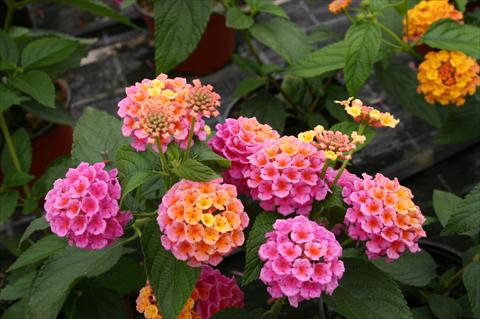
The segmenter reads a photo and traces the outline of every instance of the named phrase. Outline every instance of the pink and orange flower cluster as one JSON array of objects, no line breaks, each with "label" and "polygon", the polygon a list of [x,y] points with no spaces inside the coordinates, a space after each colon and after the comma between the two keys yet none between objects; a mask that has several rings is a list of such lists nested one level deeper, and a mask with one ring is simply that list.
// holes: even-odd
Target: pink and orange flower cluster
[{"label": "pink and orange flower cluster", "polygon": [[237,197],[237,191],[235,186],[228,184],[224,184],[219,179],[208,182],[197,182],[182,180],[174,185],[164,196],[158,210],[158,216],[157,221],[162,233],[161,241],[164,248],[171,251],[177,259],[187,261],[190,266],[199,266],[203,264],[216,265],[235,248],[241,246],[244,242],[244,235],[243,230],[249,225],[249,217],[244,211],[243,205]]},{"label": "pink and orange flower cluster", "polygon": [[259,258],[265,262],[261,270],[260,279],[268,286],[267,290],[273,298],[287,297],[292,306],[297,307],[299,302],[314,298],[319,298],[323,292],[330,294],[334,291],[343,275],[344,271],[344,266],[340,258],[342,254],[342,247],[335,238],[334,234],[318,224],[303,216],[283,220],[277,220],[273,226],[273,231],[266,234],[267,241],[259,247]]},{"label": "pink and orange flower cluster", "polygon": [[231,161],[231,165],[230,169],[222,173],[225,182],[236,185],[240,193],[249,194],[247,182],[249,163],[248,157],[261,148],[266,139],[275,139],[279,137],[278,133],[268,125],[259,123],[255,118],[238,117],[238,119],[226,119],[224,124],[217,124],[216,129],[216,135],[210,139],[209,144],[212,149],[220,155]]},{"label": "pink and orange flower cluster", "polygon": [[105,170],[105,164],[100,162],[92,165],[83,162],[75,168],[70,168],[66,174],[65,178],[55,180],[53,188],[46,194],[45,201],[46,220],[50,223],[52,232],[61,237],[68,237],[70,245],[90,250],[101,249],[112,245],[124,232],[123,227],[133,218],[129,212],[121,212],[118,201],[121,195],[121,188],[117,178],[117,170],[113,169],[109,171]]},{"label": "pink and orange flower cluster", "polygon": [[322,152],[318,151],[313,145],[302,142],[293,136],[287,136],[277,139],[267,140],[257,152],[248,157],[250,165],[247,182],[252,198],[260,201],[260,206],[267,211],[276,211],[285,216],[295,212],[301,215],[309,215],[312,208],[313,200],[321,201],[325,198],[329,189],[325,183],[320,177],[325,160]]},{"label": "pink and orange flower cluster", "polygon": [[412,201],[413,195],[409,189],[400,185],[397,179],[391,180],[379,173],[373,178],[367,174],[362,174],[363,179],[358,178],[342,189],[344,200],[350,206],[346,212],[345,219],[348,235],[355,240],[366,241],[367,254],[370,259],[386,256],[390,260],[397,259],[407,249],[413,253],[419,251],[418,240],[427,235],[422,227],[425,219],[420,210]]},{"label": "pink and orange flower cluster", "polygon": [[199,80],[194,80],[192,85],[188,84],[184,78],[169,79],[166,74],[161,74],[153,80],[145,79],[141,82],[126,88],[126,97],[119,102],[118,115],[123,119],[122,132],[124,136],[132,137],[132,146],[138,151],[145,151],[148,144],[157,150],[160,145],[164,153],[168,145],[173,141],[186,149],[190,125],[195,119],[194,133],[201,141],[206,139],[205,123],[202,117],[218,116],[217,108],[220,104],[220,97],[210,85],[203,86]]}]

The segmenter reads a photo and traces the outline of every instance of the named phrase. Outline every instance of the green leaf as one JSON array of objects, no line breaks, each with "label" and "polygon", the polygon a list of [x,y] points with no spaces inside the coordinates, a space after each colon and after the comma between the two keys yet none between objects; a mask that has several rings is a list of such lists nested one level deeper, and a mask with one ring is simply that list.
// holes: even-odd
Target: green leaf
[{"label": "green leaf", "polygon": [[132,258],[123,256],[119,261],[112,269],[96,278],[94,283],[100,286],[117,292],[123,295],[138,290],[145,285],[146,279],[144,266]]},{"label": "green leaf", "polygon": [[15,281],[9,282],[0,292],[0,300],[6,300],[10,301],[19,299],[27,295],[30,289],[32,283],[35,276],[35,271],[30,271],[21,276],[17,277]]},{"label": "green leaf", "polygon": [[23,211],[22,209],[23,214],[27,214],[31,213],[38,208],[38,203],[36,199],[32,198],[25,198],[24,200],[23,207]]},{"label": "green leaf", "polygon": [[478,231],[480,228],[480,183],[468,194],[466,196],[462,202],[458,204],[456,208],[453,212],[447,224],[442,233],[444,235],[453,235],[465,233],[471,231]]},{"label": "green leaf", "polygon": [[88,318],[103,319],[128,319],[128,312],[126,308],[126,305],[121,295],[112,291],[98,286],[96,280],[94,281],[90,281],[82,282],[81,287],[81,294],[76,303],[75,310],[72,319],[84,319]]},{"label": "green leaf", "polygon": [[429,307],[432,312],[436,318],[441,319],[461,319],[463,311],[461,306],[456,300],[446,296],[432,294],[427,297]]},{"label": "green leaf", "polygon": [[[354,131],[358,131],[359,126],[358,123],[353,122],[349,121],[344,121],[335,124],[328,130],[335,131],[339,131],[347,135],[349,135]],[[360,150],[364,147],[368,145],[376,135],[376,130],[369,127],[368,127],[364,129],[363,134],[366,138],[364,144],[359,144],[356,149],[356,151]]]},{"label": "green leaf", "polygon": [[155,293],[158,305],[165,319],[176,319],[190,296],[200,273],[200,268],[191,268],[185,262],[177,260],[172,254],[164,249],[160,242],[160,238],[161,234],[156,221],[152,221],[144,227],[141,239],[142,246],[145,258],[145,265],[150,283]]},{"label": "green leaf", "polygon": [[42,230],[48,228],[50,225],[45,219],[43,216],[35,219],[31,222],[24,232],[21,238],[20,237],[19,245],[21,245],[26,239],[30,237],[32,233],[38,230]]},{"label": "green leaf", "polygon": [[414,319],[434,319],[433,315],[430,311],[428,307],[424,306],[420,307],[410,308]]},{"label": "green leaf", "polygon": [[211,9],[211,5],[210,0],[198,0],[194,1],[184,0],[163,0],[154,2],[155,16],[155,61],[157,73],[166,73],[185,60],[196,47],[200,39],[209,20]]},{"label": "green leaf", "polygon": [[77,42],[54,37],[44,37],[30,42],[23,50],[21,59],[23,68],[37,68],[53,64],[61,61],[73,53],[77,47]]},{"label": "green leaf", "polygon": [[52,162],[47,169],[43,175],[34,182],[31,189],[34,196],[40,198],[44,196],[52,187],[55,180],[64,176],[68,169],[72,166],[71,159],[68,157],[61,157]]},{"label": "green leaf", "polygon": [[216,164],[222,168],[229,168],[231,164],[229,160],[213,152],[211,148],[205,143],[197,142],[192,148],[192,152],[194,156],[194,159],[210,166],[212,166],[212,164]]},{"label": "green leaf", "polygon": [[16,66],[18,55],[18,51],[14,41],[12,39],[8,34],[1,30],[0,31],[0,70],[7,70],[14,69]]},{"label": "green leaf", "polygon": [[27,184],[30,181],[35,177],[31,175],[23,172],[11,172],[4,178],[3,185],[6,188],[10,188]]},{"label": "green leaf", "polygon": [[53,84],[49,76],[45,72],[38,70],[33,70],[15,77],[10,77],[8,80],[11,85],[21,91],[29,95],[41,104],[48,107],[55,108],[54,98],[55,100],[55,89]]},{"label": "green leaf", "polygon": [[85,161],[91,163],[99,162],[103,161],[112,162],[115,157],[117,149],[129,142],[122,136],[121,129],[121,124],[119,120],[104,112],[91,108],[87,108],[83,115],[79,120],[74,130],[72,154],[72,159],[77,162]]},{"label": "green leaf", "polygon": [[433,207],[436,214],[442,226],[446,226],[451,215],[455,210],[455,208],[459,205],[462,200],[463,199],[452,193],[439,190],[433,190]]},{"label": "green leaf", "polygon": [[25,319],[25,308],[27,304],[27,300],[28,299],[24,298],[9,307],[2,316],[1,319]]},{"label": "green leaf", "polygon": [[232,57],[233,62],[242,70],[246,72],[248,72],[259,75],[261,74],[261,70],[260,65],[256,62],[245,57],[243,57],[235,53]]},{"label": "green leaf", "polygon": [[392,63],[386,68],[377,67],[376,70],[377,81],[392,99],[400,104],[405,109],[417,117],[422,119],[434,127],[440,127],[441,123],[441,118],[436,107],[427,103],[423,96],[419,95],[416,91],[418,85],[418,81],[413,70],[406,65],[396,63]]},{"label": "green leaf", "polygon": [[254,38],[274,51],[288,62],[291,64],[305,57],[312,49],[309,43],[308,38],[304,32],[294,23],[282,18],[276,17],[269,20],[256,23],[248,29]]},{"label": "green leaf", "polygon": [[[14,147],[23,172],[26,172],[30,170],[30,168],[32,157],[32,153],[30,139],[29,135],[25,129],[21,128],[15,132],[12,136],[12,142]],[[6,145],[4,145],[2,156],[2,172],[6,175],[12,174],[18,171],[17,170],[12,161],[10,154]]]},{"label": "green leaf", "polygon": [[449,110],[447,118],[435,137],[434,142],[441,144],[449,144],[462,142],[467,140],[478,139],[480,138],[480,126],[477,124],[480,123],[480,112],[478,112],[478,101],[471,97],[462,107]]},{"label": "green leaf", "polygon": [[308,33],[309,42],[313,45],[314,44],[328,40],[336,36],[336,34],[330,26],[324,25],[321,25],[317,26],[312,30]]},{"label": "green leaf", "polygon": [[325,300],[330,309],[349,319],[411,319],[412,315],[400,290],[397,285],[393,282],[384,274],[369,262],[355,258],[344,258],[345,267],[346,271],[340,281],[339,285],[331,296],[325,295]]},{"label": "green leaf", "polygon": [[311,53],[290,66],[287,70],[287,73],[303,77],[310,77],[319,76],[329,72],[341,69],[345,66],[346,52],[346,45],[344,41],[340,41],[323,47]]},{"label": "green leaf", "polygon": [[0,193],[0,223],[2,223],[8,219],[13,213],[15,210],[17,203],[19,195],[17,191],[13,191],[15,192],[8,192]]},{"label": "green leaf", "polygon": [[309,88],[304,78],[288,74],[283,77],[281,85],[282,90],[298,105],[306,111],[308,111],[313,99]]},{"label": "green leaf", "polygon": [[405,284],[417,287],[425,287],[432,279],[436,277],[436,264],[432,257],[427,252],[423,251],[414,254],[409,252],[405,253],[398,259],[392,262],[386,262],[382,259],[373,260],[372,263],[392,278],[404,284]]},{"label": "green leaf", "polygon": [[468,0],[455,0],[456,5],[459,11],[464,12],[468,3]]},{"label": "green leaf", "polygon": [[245,274],[242,280],[242,287],[258,279],[263,264],[259,258],[258,253],[260,246],[266,241],[265,234],[273,229],[273,225],[279,215],[271,212],[264,212],[257,216],[251,230],[250,230],[246,244],[246,255]]},{"label": "green leaf", "polygon": [[65,238],[62,238],[55,235],[49,235],[36,242],[22,253],[16,261],[9,267],[8,271],[12,271],[19,268],[35,263],[44,259],[52,255],[59,250],[65,248],[67,244]]},{"label": "green leaf", "polygon": [[343,208],[345,207],[342,194],[342,189],[338,185],[333,187],[333,192],[328,194],[326,198],[320,203],[321,207],[327,209],[336,207]]},{"label": "green leaf", "polygon": [[173,168],[173,171],[179,178],[194,181],[198,181],[203,182],[212,180],[220,177],[216,172],[206,165],[196,160],[192,159],[188,159],[182,163],[178,166]]},{"label": "green leaf", "polygon": [[480,262],[477,261],[472,263],[465,268],[463,272],[463,282],[466,289],[474,317],[475,318],[480,318]]},{"label": "green leaf", "polygon": [[241,105],[240,113],[244,116],[249,117],[256,117],[259,122],[262,123],[268,124],[278,131],[283,131],[287,115],[284,104],[277,98],[273,95],[267,92],[262,92],[244,101]]},{"label": "green leaf", "polygon": [[82,250],[71,247],[67,247],[59,251],[49,258],[39,272],[34,281],[26,310],[26,314],[29,319],[54,319],[56,318],[74,283],[79,279],[83,277],[95,277],[109,270],[112,266],[116,264],[122,253],[123,248],[120,246],[95,251],[89,250]]},{"label": "green leaf", "polygon": [[278,5],[276,5],[271,1],[273,0],[246,0],[247,4],[250,6],[252,11],[256,13],[257,12],[261,12],[268,13],[275,16],[286,18],[288,18],[288,16],[284,10]]},{"label": "green leaf", "polygon": [[344,72],[346,85],[348,90],[351,95],[355,96],[361,87],[370,75],[378,53],[380,48],[382,34],[380,28],[375,24],[371,22],[361,21],[353,24],[347,31],[345,39],[346,45],[346,56]]},{"label": "green leaf", "polygon": [[462,25],[451,19],[443,19],[432,24],[422,38],[422,42],[433,48],[442,49],[453,51],[461,51],[470,56],[476,59],[480,59],[480,28],[470,25]]},{"label": "green leaf", "polygon": [[84,10],[89,12],[96,16],[105,16],[113,19],[121,23],[134,28],[139,28],[134,24],[126,17],[120,14],[114,10],[106,4],[101,1],[97,0],[74,0],[76,1],[68,0],[53,0],[56,2],[75,7],[81,10]]},{"label": "green leaf", "polygon": [[308,115],[307,123],[309,128],[313,129],[314,128],[318,125],[321,125],[325,127],[328,127],[328,123],[329,124],[327,120],[322,114],[314,112],[313,112]]},{"label": "green leaf", "polygon": [[260,87],[266,83],[265,79],[255,78],[244,78],[239,84],[236,89],[234,93],[234,97],[241,97],[247,95],[253,91]]},{"label": "green leaf", "polygon": [[6,110],[12,106],[13,105],[19,105],[20,103],[20,98],[13,92],[9,90],[5,87],[2,85],[0,85],[0,112],[2,112]]},{"label": "green leaf", "polygon": [[228,9],[226,17],[226,23],[227,27],[228,27],[236,29],[248,29],[252,24],[253,26],[254,21],[253,17],[244,13],[239,7],[232,7]]},{"label": "green leaf", "polygon": [[26,112],[32,113],[36,117],[43,120],[54,123],[63,124],[74,126],[76,121],[67,109],[57,101],[55,108],[47,108],[42,105],[34,100],[24,101],[20,106]]}]

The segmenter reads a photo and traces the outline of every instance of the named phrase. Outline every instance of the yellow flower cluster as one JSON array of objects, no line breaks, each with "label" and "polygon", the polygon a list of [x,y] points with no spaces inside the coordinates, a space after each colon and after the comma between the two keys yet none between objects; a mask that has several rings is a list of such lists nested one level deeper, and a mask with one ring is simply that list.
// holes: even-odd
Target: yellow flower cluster
[{"label": "yellow flower cluster", "polygon": [[355,121],[369,126],[379,128],[383,127],[387,127],[394,128],[399,122],[399,120],[394,118],[392,114],[388,112],[382,112],[370,106],[364,105],[360,99],[354,99],[353,97],[349,97],[347,100],[339,101],[333,101],[336,103],[342,105],[347,113],[354,118]]},{"label": "yellow flower cluster", "polygon": [[[156,299],[153,290],[148,282],[147,282],[146,286],[141,289],[139,295],[136,300],[136,310],[144,315],[144,318],[149,319],[163,319],[162,315],[161,315],[157,306]],[[195,289],[192,297],[188,299],[178,319],[202,319],[194,309],[195,302],[194,298],[198,297],[198,294]]]},{"label": "yellow flower cluster", "polygon": [[403,21],[404,31],[404,41],[413,40],[411,41],[416,41],[426,32],[430,25],[439,20],[447,18],[459,21],[463,20],[463,14],[459,11],[447,0],[423,0],[407,12],[408,20],[406,16]]},{"label": "yellow flower cluster", "polygon": [[329,4],[329,8],[328,6],[329,11],[335,14],[337,14],[346,9],[350,4],[352,0],[334,0]]},{"label": "yellow flower cluster", "polygon": [[460,106],[464,104],[466,96],[474,94],[478,85],[480,85],[479,66],[477,62],[472,58],[459,51],[448,51],[442,50],[437,52],[430,52],[425,56],[425,60],[420,64],[417,75],[419,81],[418,92],[424,95],[427,102],[432,103],[438,102],[443,105],[451,103]]}]

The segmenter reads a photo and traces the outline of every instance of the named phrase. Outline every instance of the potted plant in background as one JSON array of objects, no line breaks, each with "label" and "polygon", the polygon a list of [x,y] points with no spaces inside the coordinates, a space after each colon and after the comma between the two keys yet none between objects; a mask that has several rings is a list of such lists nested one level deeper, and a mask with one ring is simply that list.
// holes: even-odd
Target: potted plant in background
[{"label": "potted plant in background", "polygon": [[122,9],[133,4],[142,15],[148,27],[154,34],[155,60],[155,68],[158,73],[171,71],[199,76],[205,75],[216,71],[225,65],[230,60],[235,48],[235,31],[226,26],[224,13],[221,5],[216,1],[205,0],[193,1],[179,1],[171,0],[163,1],[141,0],[120,1]]}]

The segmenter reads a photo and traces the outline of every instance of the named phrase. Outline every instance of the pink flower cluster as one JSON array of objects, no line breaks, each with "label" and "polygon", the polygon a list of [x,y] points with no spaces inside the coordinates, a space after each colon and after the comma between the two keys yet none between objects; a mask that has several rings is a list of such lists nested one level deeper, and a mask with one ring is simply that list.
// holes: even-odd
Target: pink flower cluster
[{"label": "pink flower cluster", "polygon": [[68,237],[70,245],[91,250],[100,249],[112,245],[124,232],[123,228],[132,217],[130,213],[121,212],[118,202],[121,195],[121,187],[117,179],[117,170],[113,169],[109,171],[105,171],[105,164],[101,162],[91,165],[83,162],[75,168],[69,168],[65,178],[56,180],[53,187],[45,197],[46,220],[50,223],[52,232],[61,237]]},{"label": "pink flower cluster", "polygon": [[198,296],[195,309],[200,316],[204,319],[210,318],[215,314],[223,310],[224,309],[233,307],[240,308],[244,308],[244,294],[237,284],[234,278],[229,278],[226,276],[222,275],[220,271],[207,266],[204,266],[202,270],[201,274],[195,288],[196,288]]},{"label": "pink flower cluster", "polygon": [[379,173],[373,178],[367,174],[362,175],[363,179],[357,178],[350,186],[344,187],[343,192],[344,202],[351,206],[346,212],[345,219],[348,235],[355,240],[366,241],[367,255],[371,260],[385,255],[389,261],[396,259],[407,249],[413,253],[419,251],[418,240],[422,237],[427,237],[422,227],[425,219],[420,210],[412,201],[413,195],[409,189],[400,185],[397,179],[391,180]]},{"label": "pink flower cluster", "polygon": [[279,219],[273,225],[274,230],[266,234],[267,241],[259,247],[259,258],[265,262],[261,270],[260,279],[268,286],[267,290],[273,298],[288,297],[289,303],[296,308],[301,301],[320,297],[322,292],[330,294],[335,290],[344,272],[343,262],[339,259],[342,254],[342,247],[336,240],[334,234],[323,227],[303,216],[283,220]]},{"label": "pink flower cluster", "polygon": [[226,119],[225,123],[216,125],[216,134],[209,142],[209,144],[215,152],[231,161],[231,167],[221,174],[224,178],[225,182],[235,185],[240,192],[246,194],[249,192],[246,180],[245,174],[248,170],[249,164],[248,157],[260,148],[265,140],[279,137],[279,134],[268,125],[260,123],[254,118],[239,117],[238,119]]},{"label": "pink flower cluster", "polygon": [[302,142],[293,136],[286,136],[273,140],[267,140],[257,152],[248,157],[250,166],[247,183],[251,191],[252,198],[260,201],[260,206],[267,211],[276,211],[285,216],[295,212],[301,215],[308,215],[312,208],[313,199],[320,201],[326,197],[329,188],[320,177],[324,162],[323,152],[318,151],[312,144]]},{"label": "pink flower cluster", "polygon": [[137,151],[145,151],[148,144],[158,151],[157,142],[159,140],[164,152],[169,143],[173,141],[179,144],[181,148],[186,148],[191,121],[195,118],[194,133],[200,140],[206,140],[205,124],[201,116],[209,117],[219,115],[217,109],[220,104],[220,96],[214,92],[210,85],[202,86],[200,80],[194,80],[194,85],[187,84],[184,78],[169,79],[166,74],[161,74],[153,80],[145,79],[141,82],[126,88],[126,97],[119,102],[118,115],[123,119],[122,132],[124,136],[130,136],[133,140],[131,144]]},{"label": "pink flower cluster", "polygon": [[220,179],[207,182],[197,182],[182,180],[174,185],[164,196],[159,208],[157,221],[163,234],[161,238],[162,244],[164,248],[171,251],[177,259],[187,261],[189,265],[195,267],[204,264],[216,265],[235,248],[241,246],[244,242],[244,235],[243,230],[248,226],[249,218],[245,212],[243,205],[237,197],[237,192],[235,186],[228,184],[222,184]]}]

